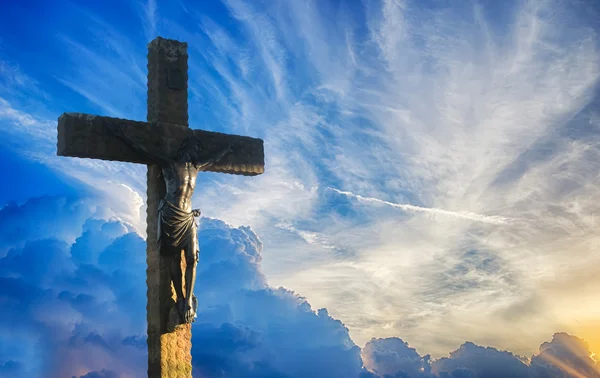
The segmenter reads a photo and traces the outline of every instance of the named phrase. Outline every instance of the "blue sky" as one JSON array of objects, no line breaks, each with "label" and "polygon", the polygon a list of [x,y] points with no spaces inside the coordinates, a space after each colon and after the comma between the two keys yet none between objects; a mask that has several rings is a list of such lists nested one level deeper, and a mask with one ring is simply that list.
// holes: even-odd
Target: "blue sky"
[{"label": "blue sky", "polygon": [[61,113],[71,111],[140,120],[146,116],[146,45],[155,35],[185,41],[188,46],[190,127],[264,138],[266,173],[253,178],[207,173],[200,176],[193,202],[203,211],[198,291],[202,321],[194,325],[194,373],[218,377],[495,377],[599,376],[590,348],[600,350],[600,308],[597,303],[600,180],[596,168],[600,153],[600,6],[594,1],[265,1],[4,1],[0,1],[0,168],[11,179],[0,187],[0,306],[0,377],[135,377],[145,372],[145,166],[56,157],[56,120]]}]

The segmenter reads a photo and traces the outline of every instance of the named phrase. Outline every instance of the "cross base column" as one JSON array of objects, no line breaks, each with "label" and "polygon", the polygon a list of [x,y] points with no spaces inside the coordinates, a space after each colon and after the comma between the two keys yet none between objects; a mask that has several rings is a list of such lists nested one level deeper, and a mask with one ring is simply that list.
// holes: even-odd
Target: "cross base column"
[{"label": "cross base column", "polygon": [[175,331],[167,333],[161,334],[148,335],[149,358],[148,375],[149,378],[183,378],[192,377],[191,350],[191,325],[180,325]]},{"label": "cross base column", "polygon": [[159,202],[164,196],[165,188],[160,167],[152,165],[148,167],[147,188],[147,296],[148,300],[147,309],[148,333],[148,378],[192,378],[191,337],[191,324],[177,325],[173,331],[169,329],[169,316],[175,302],[175,294],[170,277],[170,258],[161,256],[157,238],[158,215],[157,211]]}]

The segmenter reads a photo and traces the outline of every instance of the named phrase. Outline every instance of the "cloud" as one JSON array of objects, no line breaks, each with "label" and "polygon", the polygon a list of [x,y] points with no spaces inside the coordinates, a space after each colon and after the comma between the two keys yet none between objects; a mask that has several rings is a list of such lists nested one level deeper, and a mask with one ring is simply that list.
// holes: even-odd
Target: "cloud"
[{"label": "cloud", "polygon": [[[103,211],[100,206],[90,205],[91,198],[80,199],[57,197],[40,197],[21,204],[7,205],[0,212],[0,219],[4,219],[3,229],[8,232],[0,241],[0,246],[6,253],[0,255],[0,276],[2,280],[3,325],[0,331],[0,360],[11,361],[24,366],[11,377],[52,376],[83,376],[91,371],[110,376],[111,372],[102,372],[103,367],[118,372],[122,378],[139,375],[138,367],[145,364],[146,352],[120,342],[132,333],[145,334],[145,306],[143,242],[128,225],[112,220],[109,211]],[[140,251],[142,260],[130,259],[122,251]]]},{"label": "cloud", "polygon": [[[238,361],[246,361],[244,370],[232,370],[232,377],[250,374],[262,375],[247,367],[255,364],[262,369],[267,367],[281,376],[299,377],[304,376],[351,376],[359,373],[361,365],[358,347],[354,345],[342,323],[330,317],[324,308],[315,313],[305,299],[284,288],[275,289],[268,286],[260,268],[262,244],[256,235],[247,227],[231,228],[221,221],[203,218],[199,232],[201,259],[204,263],[199,266],[198,281],[201,318],[206,311],[212,319],[218,318],[218,313],[222,314],[219,322],[207,328],[199,328],[207,332],[220,332],[226,341],[235,335],[236,342],[229,346],[232,350],[211,349],[207,346],[199,360],[207,360],[210,353],[212,361],[228,360],[231,353],[239,354]],[[265,316],[265,311],[275,316]],[[213,328],[221,322],[220,329]]]},{"label": "cloud", "polygon": [[[83,65],[76,61],[71,62],[72,69],[57,76],[57,80],[89,101],[93,106],[89,111],[93,114],[98,114],[120,118],[143,119],[141,115],[133,113],[130,109],[129,114],[121,112],[122,104],[130,104],[129,108],[140,113],[146,92],[144,82],[145,75],[139,76],[144,72],[136,54],[143,53],[141,48],[134,49],[127,40],[122,39],[116,31],[108,24],[99,18],[87,16],[84,12],[81,17],[86,17],[91,23],[91,33],[98,33],[98,28],[106,28],[102,33],[108,34],[108,50],[103,53],[66,35],[61,35],[61,43],[71,56],[84,57],[87,62]],[[113,91],[112,83],[119,82],[122,89],[110,97],[105,95]],[[115,61],[121,61],[123,64],[115,68]],[[99,79],[99,73],[107,80]]]},{"label": "cloud", "polygon": [[[199,321],[193,325],[193,359],[195,375],[233,377],[356,377],[387,378],[482,377],[521,377],[575,378],[600,376],[596,362],[590,356],[589,345],[581,339],[564,333],[556,334],[551,342],[542,344],[538,353],[529,360],[509,352],[468,342],[445,358],[434,360],[428,355],[421,355],[400,338],[373,339],[361,350],[350,337],[346,326],[323,309],[314,311],[306,299],[287,289],[270,287],[261,270],[263,243],[249,227],[233,227],[218,219],[202,218],[199,233],[201,260],[198,271]],[[80,213],[82,206],[73,205],[91,200],[64,201],[60,198],[47,197],[28,201],[10,209],[15,227],[27,229],[48,207],[54,207],[53,213],[70,215],[70,221],[60,225],[63,230],[52,236],[30,234],[17,240],[3,239],[2,246],[9,251],[0,261],[0,299],[3,304],[3,321],[0,325],[0,372],[16,377],[38,376],[42,370],[46,376],[105,377],[134,377],[145,373],[145,243],[127,224],[89,212]]]},{"label": "cloud", "polygon": [[[120,221],[95,217],[92,212],[76,218],[79,209],[59,198],[40,198],[9,209],[14,227],[25,228],[50,206],[56,207],[54,214],[67,213],[71,222],[61,224],[63,232],[47,237],[33,233],[24,235],[18,240],[3,240],[3,248],[12,247],[0,261],[0,277],[3,282],[0,297],[5,306],[1,345],[8,345],[19,340],[26,353],[21,354],[0,349],[0,361],[6,361],[3,368],[16,370],[24,361],[23,356],[35,354],[38,364],[16,376],[36,375],[43,371],[48,376],[106,377],[128,377],[143,374],[146,355],[145,340],[145,243],[130,227]],[[305,299],[286,289],[269,287],[260,268],[262,243],[249,227],[234,228],[216,219],[203,218],[199,229],[201,260],[198,272],[199,319],[207,319],[194,325],[194,374],[226,371],[228,377],[262,376],[293,377],[312,376],[343,377],[356,376],[361,368],[359,349],[352,341],[342,323],[332,318],[324,308],[316,312]]]},{"label": "cloud", "polygon": [[444,372],[451,374],[451,376],[461,376],[454,372],[459,370],[463,376],[469,376],[466,371],[470,371],[474,377],[498,378],[502,377],[529,378],[527,360],[506,351],[501,351],[495,348],[478,346],[472,343],[468,342],[461,345],[459,349],[451,353],[448,358],[442,358],[432,363],[432,371],[438,374]]},{"label": "cloud", "polygon": [[447,357],[431,361],[429,355],[421,356],[405,342],[398,338],[372,339],[365,347],[362,352],[365,365],[374,376],[386,378],[391,377],[399,377],[416,378],[420,377],[435,378],[492,378],[496,377],[551,378],[570,378],[597,377],[600,373],[596,362],[590,356],[589,346],[583,339],[564,333],[556,333],[551,342],[546,342],[541,345],[538,353],[529,359],[491,347],[482,347],[470,342],[465,343]]},{"label": "cloud", "polygon": [[380,376],[398,376],[400,372],[409,377],[424,377],[429,376],[431,368],[429,355],[421,357],[414,348],[409,347],[407,343],[398,338],[387,338],[385,339],[371,339],[362,350],[362,354],[364,366],[372,372]]},{"label": "cloud", "polygon": [[115,372],[111,370],[107,370],[103,369],[99,371],[90,372],[86,374],[79,377],[80,378],[119,378],[119,375]]},{"label": "cloud", "polygon": [[232,16],[246,26],[253,41],[267,69],[271,76],[271,81],[275,91],[276,98],[281,100],[287,98],[287,76],[285,70],[285,59],[287,54],[278,38],[276,30],[268,18],[254,11],[251,6],[237,0],[224,1],[230,11]]},{"label": "cloud", "polygon": [[0,211],[0,247],[5,253],[11,248],[21,247],[28,241],[50,238],[71,241],[75,239],[79,231],[68,226],[72,224],[81,224],[85,219],[93,214],[93,208],[79,200],[57,197],[40,197],[35,199],[31,199],[22,205],[14,204],[7,204]]},{"label": "cloud", "polygon": [[305,230],[300,230],[289,224],[281,223],[275,226],[287,231],[297,234],[301,238],[308,244],[316,244],[326,249],[337,249],[336,246],[327,241],[325,237],[319,233]]},{"label": "cloud", "polygon": [[[35,117],[14,107],[9,101],[1,97],[0,98],[0,118],[2,121],[2,131],[5,133],[10,135],[19,134],[25,131],[29,136],[33,138],[32,142],[42,143],[46,143],[53,139],[55,132],[49,127],[51,123],[46,120]],[[11,128],[15,128],[15,126],[23,128],[25,130],[11,130]]]},{"label": "cloud", "polygon": [[465,219],[475,221],[499,225],[507,224],[512,219],[500,216],[491,216],[473,213],[466,211],[451,211],[433,208],[428,208],[406,204],[399,204],[390,202],[375,198],[365,197],[347,191],[343,191],[333,188],[327,188],[339,194],[340,194],[356,198],[361,202],[382,204],[407,211],[422,212],[434,215],[442,215]]},{"label": "cloud", "polygon": [[145,35],[148,42],[152,40],[157,37],[157,27],[158,19],[157,5],[156,0],[148,0],[143,7],[144,15],[144,21]]},{"label": "cloud", "polygon": [[536,378],[550,376],[565,376],[577,378],[590,377],[588,378],[600,377],[600,366],[594,359],[588,343],[583,339],[564,333],[556,333],[553,337],[552,341],[543,343],[539,349],[539,353],[533,357],[531,363],[532,377]]}]

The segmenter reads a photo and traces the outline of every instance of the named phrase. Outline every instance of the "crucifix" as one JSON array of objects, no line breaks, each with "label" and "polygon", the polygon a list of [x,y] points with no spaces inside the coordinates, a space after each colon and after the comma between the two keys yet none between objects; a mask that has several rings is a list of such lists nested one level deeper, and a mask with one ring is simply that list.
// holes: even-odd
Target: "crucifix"
[{"label": "crucifix", "polygon": [[196,299],[193,293],[198,252],[197,233],[195,217],[200,216],[200,211],[191,207],[191,199],[195,188],[197,172],[208,171],[251,176],[264,173],[264,152],[262,139],[192,129],[188,128],[187,63],[187,44],[158,37],[148,44],[148,104],[147,122],[142,122],[76,113],[63,113],[58,120],[58,134],[57,155],[147,164],[147,269],[148,377],[153,378],[191,378],[191,324],[196,316]]}]

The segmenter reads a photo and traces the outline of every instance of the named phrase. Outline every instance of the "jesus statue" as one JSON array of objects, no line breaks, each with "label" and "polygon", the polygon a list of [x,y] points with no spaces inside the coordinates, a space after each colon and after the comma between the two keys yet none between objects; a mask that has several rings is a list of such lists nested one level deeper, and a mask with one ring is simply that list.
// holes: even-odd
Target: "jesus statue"
[{"label": "jesus statue", "polygon": [[[138,153],[161,167],[166,189],[166,193],[158,208],[158,241],[161,254],[170,258],[170,275],[176,294],[176,307],[180,316],[181,324],[193,322],[196,316],[197,308],[197,299],[193,293],[196,275],[196,269],[199,258],[199,250],[197,236],[197,226],[195,218],[201,216],[201,210],[192,208],[191,199],[195,189],[197,174],[215,164],[233,150],[231,145],[211,157],[203,156],[203,144],[201,140],[193,136],[187,138],[182,142],[175,159],[170,159],[158,154],[152,154],[148,150],[125,134],[119,126],[111,125],[110,131]],[[181,268],[181,251],[183,251],[186,261],[186,268],[184,273]],[[185,272],[185,288],[182,282]]]}]

